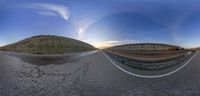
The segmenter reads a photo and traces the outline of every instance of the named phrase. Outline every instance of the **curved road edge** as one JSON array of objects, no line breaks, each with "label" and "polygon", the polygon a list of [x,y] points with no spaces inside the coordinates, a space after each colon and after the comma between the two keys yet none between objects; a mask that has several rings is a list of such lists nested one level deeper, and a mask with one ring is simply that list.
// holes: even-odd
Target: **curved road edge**
[{"label": "curved road edge", "polygon": [[122,71],[132,76],[143,78],[159,78],[167,76],[173,74],[177,72],[183,68],[196,56],[197,52],[195,52],[193,56],[186,62],[180,67],[175,70],[172,71],[168,73],[159,75],[155,75],[151,76],[145,75],[136,74],[128,71],[122,68],[113,61],[105,52],[101,51],[99,52],[102,52],[107,59],[115,66]]}]

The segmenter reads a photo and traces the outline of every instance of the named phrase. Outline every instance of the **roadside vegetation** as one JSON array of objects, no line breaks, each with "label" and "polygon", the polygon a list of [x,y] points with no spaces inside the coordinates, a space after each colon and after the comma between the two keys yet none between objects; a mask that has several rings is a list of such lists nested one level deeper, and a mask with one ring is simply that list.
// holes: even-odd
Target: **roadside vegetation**
[{"label": "roadside vegetation", "polygon": [[60,54],[69,53],[85,51],[96,50],[94,49],[96,48],[91,45],[84,42],[80,41],[70,38],[63,37],[50,35],[38,35],[40,36],[36,36],[22,40],[18,42],[5,46],[1,47],[0,49],[6,51],[10,51],[26,53],[35,54]]},{"label": "roadside vegetation", "polygon": [[106,49],[104,50],[107,52],[117,55],[132,59],[138,61],[142,61],[151,62],[167,60],[174,59],[183,56],[189,52],[189,50],[187,50],[178,46],[164,44],[148,43],[143,43],[139,44],[131,44],[116,46]]}]

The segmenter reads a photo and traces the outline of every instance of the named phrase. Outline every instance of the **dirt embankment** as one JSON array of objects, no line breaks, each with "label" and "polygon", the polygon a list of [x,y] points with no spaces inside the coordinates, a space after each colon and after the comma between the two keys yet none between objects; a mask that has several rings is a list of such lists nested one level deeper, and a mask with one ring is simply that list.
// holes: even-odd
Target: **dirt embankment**
[{"label": "dirt embankment", "polygon": [[156,51],[158,52],[154,51],[134,51],[136,52],[131,51],[127,52],[129,51],[113,51],[107,50],[105,51],[119,56],[120,56],[124,57],[138,61],[152,62],[161,61],[172,60],[183,56],[189,53],[191,51],[186,50],[178,51],[158,51],[160,52]]}]

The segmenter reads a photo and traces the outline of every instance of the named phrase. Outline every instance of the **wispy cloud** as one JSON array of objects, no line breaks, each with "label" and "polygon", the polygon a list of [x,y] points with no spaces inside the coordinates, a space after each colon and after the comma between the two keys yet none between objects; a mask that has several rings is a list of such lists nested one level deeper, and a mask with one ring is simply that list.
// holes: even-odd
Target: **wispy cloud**
[{"label": "wispy cloud", "polygon": [[92,19],[84,18],[84,19],[79,21],[75,23],[76,31],[78,33],[79,37],[79,39],[83,39],[84,34],[87,29],[94,21]]},{"label": "wispy cloud", "polygon": [[191,14],[190,11],[186,10],[185,13],[181,14],[176,20],[177,21],[173,22],[175,23],[170,26],[172,31],[172,36],[173,40],[177,43],[179,43],[185,39],[181,36],[181,29],[180,31],[181,27],[181,26],[185,19]]},{"label": "wispy cloud", "polygon": [[109,13],[105,13],[103,14],[98,14],[98,16],[96,15],[94,15],[90,17],[84,17],[75,21],[74,20],[74,25],[76,29],[77,34],[78,32],[79,37],[78,38],[82,40],[85,40],[84,35],[85,34],[86,34],[87,29],[94,23],[103,18],[104,17],[108,16],[111,14]]},{"label": "wispy cloud", "polygon": [[40,3],[31,3],[27,4],[24,4],[21,6],[32,9],[36,9],[39,11],[37,12],[39,15],[48,16],[59,16],[63,18],[63,19],[67,21],[69,18],[70,13],[67,7],[63,6],[64,5],[54,4]]},{"label": "wispy cloud", "polygon": [[44,16],[57,16],[57,14],[52,12],[39,11],[37,13]]}]

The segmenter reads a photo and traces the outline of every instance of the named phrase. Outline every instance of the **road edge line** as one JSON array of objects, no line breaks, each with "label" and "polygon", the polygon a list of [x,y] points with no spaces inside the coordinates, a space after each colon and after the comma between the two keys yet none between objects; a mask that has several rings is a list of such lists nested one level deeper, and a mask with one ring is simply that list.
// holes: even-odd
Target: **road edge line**
[{"label": "road edge line", "polygon": [[122,68],[113,61],[105,52],[101,51],[108,60],[119,69],[124,72],[128,74],[136,77],[145,78],[159,78],[167,76],[173,74],[177,72],[183,68],[196,56],[197,52],[195,52],[193,56],[186,62],[180,67],[168,73],[160,75],[155,75],[151,76],[145,75],[135,74],[125,70],[125,69]]}]

